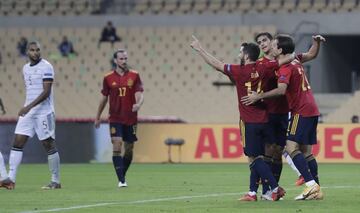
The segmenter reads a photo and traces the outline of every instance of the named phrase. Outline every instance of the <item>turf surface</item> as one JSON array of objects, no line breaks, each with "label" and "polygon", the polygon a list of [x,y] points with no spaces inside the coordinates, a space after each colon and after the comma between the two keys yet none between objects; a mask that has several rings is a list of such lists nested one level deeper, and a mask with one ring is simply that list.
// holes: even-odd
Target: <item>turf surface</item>
[{"label": "turf surface", "polygon": [[15,190],[11,191],[0,188],[0,213],[16,212],[149,212],[252,212],[360,212],[360,164],[323,164],[319,165],[320,180],[325,194],[325,199],[321,201],[294,201],[293,198],[302,191],[302,187],[295,187],[296,174],[285,164],[280,184],[288,191],[283,201],[275,202],[260,201],[256,202],[240,202],[236,199],[248,190],[249,170],[247,164],[133,164],[129,171],[127,179],[129,187],[118,189],[112,164],[68,164],[62,165],[61,172],[63,189],[46,191],[40,189],[42,185],[48,184],[49,178],[49,172],[46,164],[25,164],[20,166]]}]

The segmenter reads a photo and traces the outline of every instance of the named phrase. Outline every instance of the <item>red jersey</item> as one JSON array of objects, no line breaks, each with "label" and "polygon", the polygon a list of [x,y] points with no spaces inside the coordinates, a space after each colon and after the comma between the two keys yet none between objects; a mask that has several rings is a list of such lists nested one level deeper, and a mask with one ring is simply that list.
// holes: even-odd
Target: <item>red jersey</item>
[{"label": "red jersey", "polygon": [[[276,114],[284,114],[289,112],[289,108],[286,96],[280,96],[278,97],[270,98],[264,100],[267,106],[267,109],[269,113]],[[265,91],[269,91],[273,89],[277,88],[278,70],[274,69],[272,73],[268,75],[267,84],[265,90]],[[265,57],[263,57],[258,60],[264,63],[268,63],[273,61]]]},{"label": "red jersey", "polygon": [[311,90],[311,88],[305,75],[303,67],[298,58],[289,63],[281,66],[279,70],[279,74],[278,83],[285,83],[288,85],[286,93],[286,96],[289,104],[290,110],[292,114],[299,114],[304,117],[309,117],[316,116],[320,115],[318,108]]},{"label": "red jersey", "polygon": [[137,112],[132,112],[132,106],[136,103],[135,94],[137,92],[143,92],[143,86],[139,75],[137,71],[130,70],[122,75],[118,74],[115,70],[105,76],[103,80],[103,87],[101,93],[105,96],[109,96],[109,122],[115,122],[121,123],[127,125],[132,125],[137,123]]},{"label": "red jersey", "polygon": [[225,64],[224,69],[225,74],[234,80],[237,89],[238,101],[240,115],[240,119],[248,123],[264,123],[268,121],[268,116],[265,103],[262,100],[252,105],[246,106],[241,102],[241,98],[248,95],[251,91],[262,92],[266,84],[263,80],[269,78],[266,76],[270,75],[273,70],[279,68],[279,63],[275,60],[265,63],[261,61],[257,61],[256,63],[250,64],[245,65]]}]

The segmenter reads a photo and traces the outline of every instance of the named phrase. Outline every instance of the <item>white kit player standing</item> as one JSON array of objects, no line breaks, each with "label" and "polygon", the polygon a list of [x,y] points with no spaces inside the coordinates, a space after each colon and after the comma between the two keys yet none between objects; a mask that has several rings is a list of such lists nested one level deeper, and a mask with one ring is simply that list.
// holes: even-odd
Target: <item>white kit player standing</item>
[{"label": "white kit player standing", "polygon": [[27,52],[30,62],[24,65],[23,69],[23,73],[26,89],[26,100],[24,106],[18,113],[19,117],[15,131],[15,137],[9,159],[9,171],[8,178],[0,182],[0,187],[4,187],[10,190],[15,188],[15,184],[17,171],[22,159],[23,153],[23,148],[29,137],[33,137],[36,132],[38,138],[42,143],[48,155],[48,162],[51,175],[51,183],[41,188],[46,189],[57,189],[61,188],[59,172],[60,168],[60,158],[56,148],[55,139],[55,119],[52,84],[54,80],[54,70],[51,64],[40,56],[40,44],[37,42],[30,42],[28,45]]}]

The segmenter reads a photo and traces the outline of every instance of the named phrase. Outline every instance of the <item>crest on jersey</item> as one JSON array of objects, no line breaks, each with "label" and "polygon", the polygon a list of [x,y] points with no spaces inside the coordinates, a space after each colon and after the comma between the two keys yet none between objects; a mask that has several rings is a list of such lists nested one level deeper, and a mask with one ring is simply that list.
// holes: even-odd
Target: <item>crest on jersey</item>
[{"label": "crest on jersey", "polygon": [[127,86],[131,88],[133,86],[134,82],[134,80],[130,79],[128,79],[127,84]]},{"label": "crest on jersey", "polygon": [[114,127],[112,127],[110,131],[111,131],[111,134],[115,134],[116,132],[116,128]]},{"label": "crest on jersey", "polygon": [[259,77],[259,73],[257,71],[253,73],[251,73],[251,78],[258,78]]},{"label": "crest on jersey", "polygon": [[117,85],[115,81],[113,82],[112,83],[112,84],[110,85],[115,86]]},{"label": "crest on jersey", "polygon": [[286,80],[286,76],[282,75],[278,78],[281,80]]}]

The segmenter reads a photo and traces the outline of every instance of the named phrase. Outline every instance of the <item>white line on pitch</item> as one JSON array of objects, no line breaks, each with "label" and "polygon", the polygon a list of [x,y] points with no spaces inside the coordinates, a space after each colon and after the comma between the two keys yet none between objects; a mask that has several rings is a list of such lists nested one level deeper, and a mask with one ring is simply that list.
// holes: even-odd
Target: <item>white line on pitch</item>
[{"label": "white line on pitch", "polygon": [[[20,212],[21,213],[32,213],[53,212],[66,211],[70,210],[81,209],[96,207],[126,204],[132,204],[147,203],[158,202],[176,200],[180,200],[198,198],[216,197],[227,196],[233,196],[245,193],[247,192],[239,192],[237,193],[222,193],[206,194],[202,195],[186,196],[182,196],[166,198],[162,198],[143,200],[132,201],[122,202],[117,202],[103,203],[84,205],[75,206],[62,208],[58,208],[43,210],[28,211]],[[360,188],[360,186],[331,186],[329,187],[325,186],[320,188],[329,189],[335,189],[356,188]],[[287,191],[297,190],[300,188],[289,188],[291,189],[287,189]]]}]

